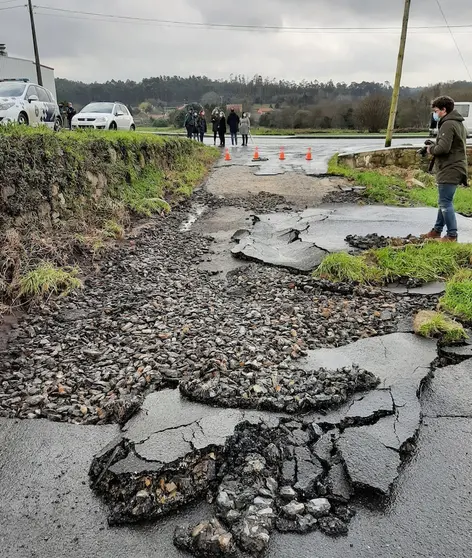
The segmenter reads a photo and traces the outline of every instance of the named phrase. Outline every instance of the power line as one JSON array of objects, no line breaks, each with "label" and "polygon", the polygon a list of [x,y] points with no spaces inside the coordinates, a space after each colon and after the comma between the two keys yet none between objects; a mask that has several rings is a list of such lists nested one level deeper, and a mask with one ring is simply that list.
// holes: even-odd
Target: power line
[{"label": "power line", "polygon": [[[38,16],[87,21],[91,21],[108,23],[141,25],[165,28],[171,28],[176,26],[170,24],[155,22],[147,20],[134,21],[110,19],[104,19],[108,16],[100,17],[95,17],[50,13],[34,10]],[[320,28],[314,31],[288,31],[292,33],[305,34],[316,34],[320,35],[329,34],[341,34],[354,35],[359,34],[372,35],[377,34],[386,35],[391,34],[398,35],[398,30],[381,29],[376,30],[361,28],[357,29],[353,28],[342,28],[338,30]],[[420,29],[413,30],[413,35],[428,34],[439,34],[450,33],[445,27],[439,27],[441,28],[427,31]],[[188,24],[182,23],[178,28],[196,29],[192,24]],[[463,27],[471,29],[470,31],[461,31],[455,33],[469,35],[472,33],[472,25]],[[241,31],[256,32],[265,31],[262,29],[245,29]],[[206,30],[223,30],[221,27],[216,29],[211,27]]]},{"label": "power line", "polygon": [[[149,18],[92,12],[59,8],[38,5],[34,7],[44,10],[69,14],[106,18],[114,20],[120,20],[134,22],[154,23],[171,26],[184,26],[196,28],[210,29],[239,30],[264,31],[306,32],[345,31],[398,31],[399,27],[301,27],[279,26],[249,25],[235,24],[195,22]],[[421,30],[444,29],[450,27],[441,25],[439,26],[412,26],[411,29]],[[472,24],[453,26],[456,28],[471,28]]]},{"label": "power line", "polygon": [[21,5],[12,6],[0,8],[0,11],[11,10],[11,9],[15,9],[27,6],[23,4]]},{"label": "power line", "polygon": [[441,5],[440,0],[436,0],[437,4],[447,26],[454,43],[461,59],[463,63],[470,80],[472,83],[472,76],[468,66],[466,62],[452,30],[450,25],[449,24],[445,14]]},{"label": "power line", "polygon": [[0,0],[0,5],[10,3],[16,2],[19,0],[2,0],[1,2]]},{"label": "power line", "polygon": [[[35,10],[36,15],[43,17],[49,17],[73,20],[89,21],[118,24],[130,24],[142,26],[149,26],[163,28],[172,28],[176,26],[165,24],[149,21],[136,21],[118,20],[76,15],[57,14],[53,14]],[[373,35],[377,34],[384,35],[397,35],[399,30],[390,30],[386,29],[377,31],[375,30],[356,29],[346,30],[324,30],[321,28],[316,31],[291,31],[291,33],[306,34],[328,35],[332,34],[361,35]],[[424,34],[449,34],[448,30],[446,28],[438,30],[432,31],[417,30],[411,34],[417,35]],[[471,30],[459,32],[456,34],[464,34],[468,35],[472,34],[472,27]],[[197,29],[194,27],[181,25],[179,28],[184,29]],[[243,31],[254,32],[261,32],[261,30],[253,29],[246,29]],[[217,30],[221,31],[224,29],[215,29],[210,28],[207,30]]]}]

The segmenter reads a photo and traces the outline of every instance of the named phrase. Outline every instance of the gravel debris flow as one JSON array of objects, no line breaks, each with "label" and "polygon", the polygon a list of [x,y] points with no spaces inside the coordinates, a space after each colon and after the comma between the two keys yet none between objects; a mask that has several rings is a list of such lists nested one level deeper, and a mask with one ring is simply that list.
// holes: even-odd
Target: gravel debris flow
[{"label": "gravel debris flow", "polygon": [[[254,264],[232,271],[225,280],[215,280],[212,273],[198,269],[198,265],[212,257],[212,237],[179,230],[191,207],[188,202],[164,219],[154,219],[107,253],[101,262],[99,271],[86,278],[84,289],[64,299],[56,299],[25,316],[11,331],[7,348],[0,353],[0,417],[40,418],[86,424],[124,423],[139,406],[142,396],[152,390],[176,386],[182,378],[186,395],[203,400],[195,380],[216,370],[231,379],[231,385],[208,398],[212,403],[230,405],[257,406],[266,389],[277,395],[294,396],[282,387],[296,376],[296,361],[310,349],[344,345],[363,338],[396,332],[398,322],[419,308],[434,308],[437,297],[399,297],[378,289],[314,280],[310,275]],[[199,190],[191,200],[206,205],[209,212],[223,205],[250,207],[258,212],[269,212],[286,208],[283,198],[265,193],[228,201]],[[283,407],[294,410],[292,398]]]}]

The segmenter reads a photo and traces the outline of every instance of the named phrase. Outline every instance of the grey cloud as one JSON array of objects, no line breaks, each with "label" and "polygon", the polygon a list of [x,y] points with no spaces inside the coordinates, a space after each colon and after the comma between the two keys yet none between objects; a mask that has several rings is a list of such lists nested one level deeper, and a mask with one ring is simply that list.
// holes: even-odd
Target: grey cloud
[{"label": "grey cloud", "polygon": [[[238,32],[91,21],[58,17],[47,17],[37,14],[37,24],[42,62],[55,66],[57,76],[86,81],[103,81],[109,79],[137,79],[164,74],[193,74],[223,77],[238,73],[250,76],[257,74],[284,79],[325,81],[331,78],[335,81],[393,80],[398,44],[398,33],[378,34],[365,33],[339,34]],[[258,25],[321,26],[400,26],[403,8],[403,0],[241,0],[231,4],[209,0],[113,0],[36,0],[37,4],[77,10],[143,17],[218,23]],[[450,36],[444,31],[426,34],[412,29],[408,39],[403,83],[414,85],[456,79],[467,79],[467,74]],[[23,8],[0,12],[0,26],[2,41],[6,42],[11,54],[31,58],[32,52],[27,13]],[[442,25],[443,21],[434,0],[414,0],[412,8],[411,25]],[[441,0],[451,24],[472,24],[472,2],[468,0]],[[465,31],[456,30],[456,39],[472,72],[472,27]]]}]

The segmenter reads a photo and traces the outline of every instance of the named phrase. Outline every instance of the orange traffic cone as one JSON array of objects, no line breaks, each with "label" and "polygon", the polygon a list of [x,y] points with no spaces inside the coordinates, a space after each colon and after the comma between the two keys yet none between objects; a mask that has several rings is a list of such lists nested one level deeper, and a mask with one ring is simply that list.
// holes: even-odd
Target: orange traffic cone
[{"label": "orange traffic cone", "polygon": [[279,160],[284,161],[285,159],[285,155],[283,146],[282,148],[281,146],[280,151]]},{"label": "orange traffic cone", "polygon": [[312,152],[311,148],[308,148],[307,154],[306,156],[306,160],[308,161],[312,161]]},{"label": "orange traffic cone", "polygon": [[231,161],[231,156],[229,152],[229,148],[226,148],[226,150],[224,160],[227,161]]},{"label": "orange traffic cone", "polygon": [[254,157],[253,155],[253,160],[260,160],[260,156],[259,154],[258,147],[256,147],[255,150]]}]

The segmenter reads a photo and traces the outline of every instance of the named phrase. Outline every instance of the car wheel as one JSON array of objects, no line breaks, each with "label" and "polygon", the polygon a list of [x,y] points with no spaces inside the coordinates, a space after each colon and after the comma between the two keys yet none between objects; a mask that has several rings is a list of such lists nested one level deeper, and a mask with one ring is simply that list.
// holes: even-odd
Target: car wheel
[{"label": "car wheel", "polygon": [[136,129],[136,127],[133,123],[130,128],[130,131],[134,132]]},{"label": "car wheel", "polygon": [[27,114],[23,112],[21,112],[18,117],[18,124],[23,125],[29,125],[29,120]]},{"label": "car wheel", "polygon": [[54,123],[54,131],[60,131],[62,127],[62,122],[61,118],[57,117]]},{"label": "car wheel", "polygon": [[110,130],[116,131],[117,130],[117,126],[116,122],[112,122],[109,127],[109,131]]}]

